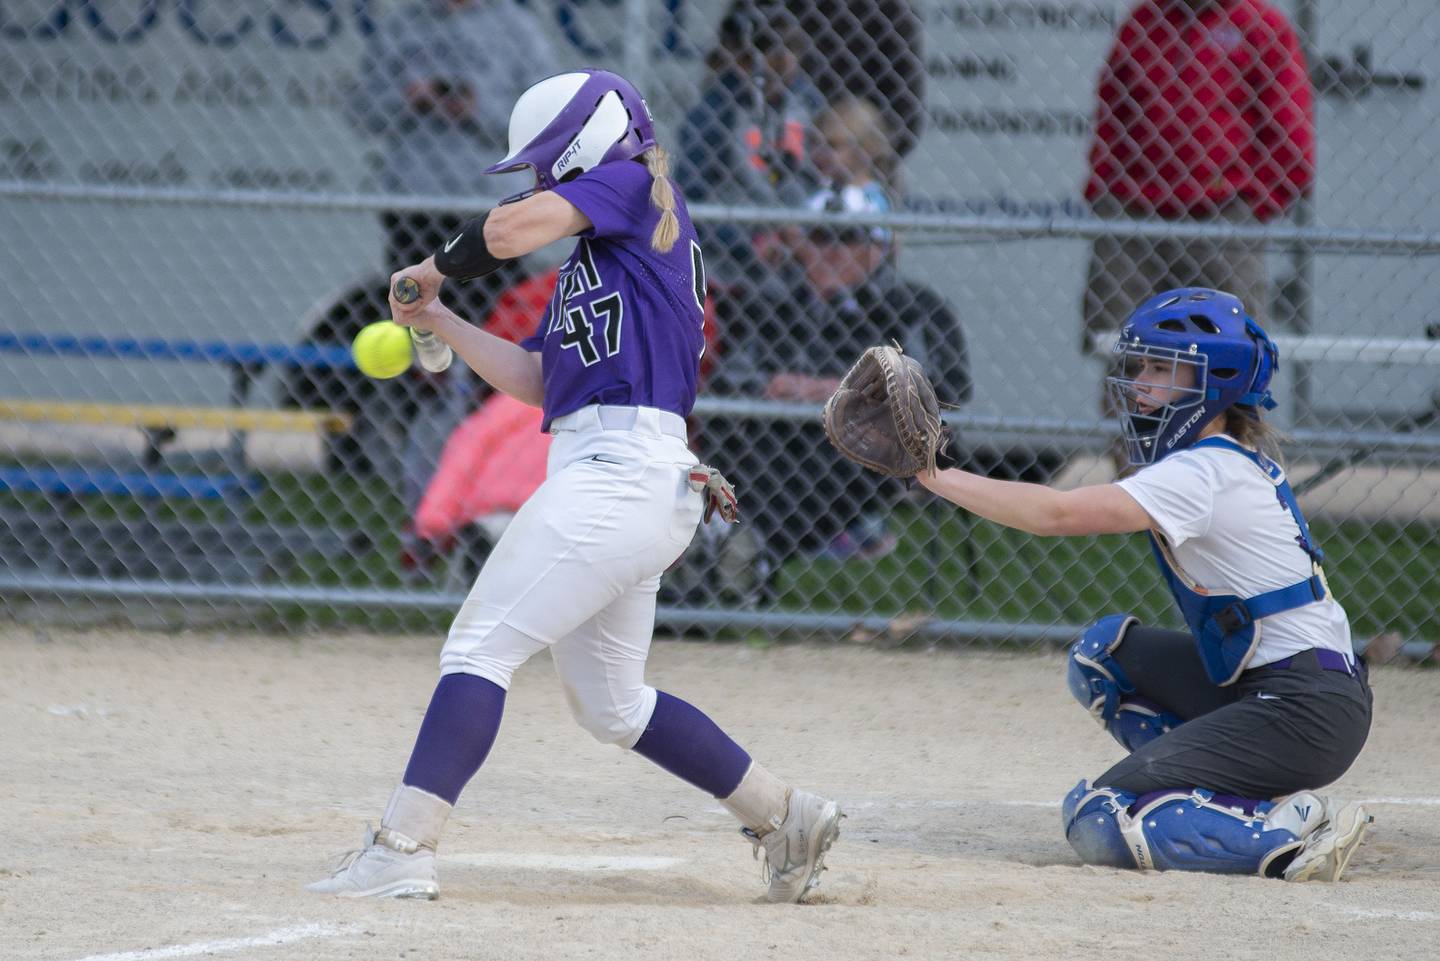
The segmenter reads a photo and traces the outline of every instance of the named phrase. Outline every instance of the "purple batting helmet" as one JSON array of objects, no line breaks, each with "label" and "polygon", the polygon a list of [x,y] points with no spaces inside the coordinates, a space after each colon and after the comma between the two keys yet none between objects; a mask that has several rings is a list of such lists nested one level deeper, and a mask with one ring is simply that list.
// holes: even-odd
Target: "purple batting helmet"
[{"label": "purple batting helmet", "polygon": [[529,167],[536,175],[536,191],[547,190],[605,162],[634,159],[656,143],[650,110],[636,88],[623,77],[605,70],[586,68],[551,76],[529,87],[517,100],[509,121],[509,151],[506,157],[483,171],[488,174],[505,173]]}]

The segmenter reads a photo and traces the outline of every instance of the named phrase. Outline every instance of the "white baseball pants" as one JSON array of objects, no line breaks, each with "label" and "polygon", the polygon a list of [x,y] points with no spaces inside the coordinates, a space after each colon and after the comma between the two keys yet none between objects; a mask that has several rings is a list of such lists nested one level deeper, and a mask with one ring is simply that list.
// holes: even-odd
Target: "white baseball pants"
[{"label": "white baseball pants", "polygon": [[491,553],[453,623],[441,655],[441,674],[469,672],[507,689],[515,669],[547,645],[577,721],[597,739],[630,749],[643,733],[653,711],[657,692],[643,681],[652,634],[660,574],[680,556],[694,536],[702,511],[702,496],[688,487],[688,469],[697,462],[687,445],[683,418],[651,408],[591,406],[554,420],[546,480],[521,508]]}]

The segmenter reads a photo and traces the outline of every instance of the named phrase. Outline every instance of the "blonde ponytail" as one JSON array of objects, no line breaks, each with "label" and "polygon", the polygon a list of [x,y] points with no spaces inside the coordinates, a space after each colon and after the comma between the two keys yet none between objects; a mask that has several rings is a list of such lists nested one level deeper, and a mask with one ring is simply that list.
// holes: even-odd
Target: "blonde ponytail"
[{"label": "blonde ponytail", "polygon": [[679,236],[679,222],[675,210],[675,196],[669,177],[669,155],[663,147],[653,146],[645,151],[643,156],[646,167],[653,179],[650,196],[651,203],[662,213],[652,235],[651,248],[660,253],[668,253],[673,247]]}]

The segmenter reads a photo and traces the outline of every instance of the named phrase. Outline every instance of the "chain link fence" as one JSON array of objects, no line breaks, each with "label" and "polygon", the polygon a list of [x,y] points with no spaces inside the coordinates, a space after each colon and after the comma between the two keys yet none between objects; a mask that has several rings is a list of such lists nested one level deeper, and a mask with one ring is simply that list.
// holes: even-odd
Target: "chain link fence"
[{"label": "chain link fence", "polygon": [[[461,370],[372,381],[355,371],[347,346],[360,327],[384,316],[388,271],[428,255],[462,220],[516,189],[478,172],[504,153],[509,107],[530,82],[578,64],[617,68],[644,90],[703,239],[709,288],[704,388],[691,423],[694,448],[740,482],[744,524],[706,527],[662,587],[661,623],[687,631],[823,633],[896,643],[912,637],[1055,643],[1111,609],[1178,626],[1140,538],[1044,540],[1004,530],[842,462],[822,438],[818,405],[863,346],[895,340],[932,371],[970,468],[995,476],[1068,486],[1112,480],[1114,428],[1100,405],[1104,339],[1142,296],[1192,282],[1236,291],[1282,345],[1279,423],[1288,433],[1289,469],[1360,640],[1440,641],[1435,570],[1440,569],[1440,307],[1440,94],[1435,89],[1440,10],[1421,0],[1201,0],[998,2],[951,0],[472,0],[250,0],[19,0],[0,5],[0,255],[9,306],[0,333],[0,591],[13,613],[41,605],[45,617],[138,604],[188,623],[443,622],[544,466],[539,418]],[[454,295],[457,310],[505,337],[526,336],[547,304],[562,251],[548,249]]]}]

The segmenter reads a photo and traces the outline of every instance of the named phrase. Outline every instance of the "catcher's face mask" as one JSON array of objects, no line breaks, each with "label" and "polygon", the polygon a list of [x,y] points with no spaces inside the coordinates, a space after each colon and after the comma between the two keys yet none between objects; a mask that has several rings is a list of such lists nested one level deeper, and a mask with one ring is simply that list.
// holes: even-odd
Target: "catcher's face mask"
[{"label": "catcher's face mask", "polygon": [[1141,466],[1153,463],[1176,446],[1204,414],[1205,389],[1197,386],[1205,383],[1208,358],[1203,354],[1121,341],[1116,347],[1115,372],[1106,379],[1110,399],[1119,416],[1128,458],[1132,465]]}]

